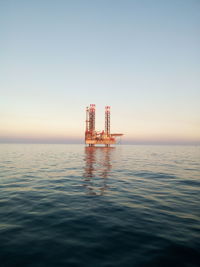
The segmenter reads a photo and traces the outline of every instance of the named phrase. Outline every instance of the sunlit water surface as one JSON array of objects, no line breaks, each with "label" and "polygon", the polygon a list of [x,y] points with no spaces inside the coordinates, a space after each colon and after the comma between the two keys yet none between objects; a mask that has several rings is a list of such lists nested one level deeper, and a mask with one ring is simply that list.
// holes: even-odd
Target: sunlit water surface
[{"label": "sunlit water surface", "polygon": [[109,266],[196,266],[200,266],[200,147],[178,146],[118,146],[114,148],[86,148],[82,145],[2,145],[0,147],[0,266]]}]

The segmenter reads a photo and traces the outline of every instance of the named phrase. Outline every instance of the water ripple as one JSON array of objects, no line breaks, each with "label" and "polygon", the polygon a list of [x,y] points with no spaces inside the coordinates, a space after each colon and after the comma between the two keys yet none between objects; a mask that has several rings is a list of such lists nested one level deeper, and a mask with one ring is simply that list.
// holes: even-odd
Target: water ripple
[{"label": "water ripple", "polygon": [[103,266],[107,267],[118,266],[200,266],[200,243],[199,239],[200,227],[200,211],[199,207],[200,199],[199,189],[200,183],[199,177],[200,171],[200,152],[199,147],[120,146],[115,148],[86,148],[80,145],[0,145],[0,258],[1,266],[91,266]]}]

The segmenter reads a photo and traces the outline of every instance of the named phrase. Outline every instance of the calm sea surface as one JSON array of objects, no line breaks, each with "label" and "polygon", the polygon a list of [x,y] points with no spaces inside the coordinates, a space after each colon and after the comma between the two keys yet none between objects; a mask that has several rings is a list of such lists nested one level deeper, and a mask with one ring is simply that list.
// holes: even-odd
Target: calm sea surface
[{"label": "calm sea surface", "polygon": [[0,266],[89,266],[94,267],[103,266],[108,267],[125,266],[200,266],[200,147],[190,146],[118,146],[114,148],[86,148],[82,145],[9,145],[1,144],[0,149]]}]

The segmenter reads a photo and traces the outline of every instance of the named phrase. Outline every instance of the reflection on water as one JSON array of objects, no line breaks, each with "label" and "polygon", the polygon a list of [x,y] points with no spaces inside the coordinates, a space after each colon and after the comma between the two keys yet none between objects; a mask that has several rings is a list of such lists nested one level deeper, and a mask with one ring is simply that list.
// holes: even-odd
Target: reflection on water
[{"label": "reflection on water", "polygon": [[83,177],[84,177],[84,185],[87,189],[87,194],[92,195],[103,195],[105,191],[107,188],[107,179],[111,170],[112,166],[111,161],[111,156],[115,148],[113,147],[85,147],[85,165]]}]

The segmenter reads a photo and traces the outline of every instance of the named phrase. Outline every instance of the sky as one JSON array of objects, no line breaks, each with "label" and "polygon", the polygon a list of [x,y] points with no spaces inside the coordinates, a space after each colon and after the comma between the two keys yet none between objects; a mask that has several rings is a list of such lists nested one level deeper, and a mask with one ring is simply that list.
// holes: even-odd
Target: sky
[{"label": "sky", "polygon": [[124,133],[123,142],[133,144],[200,144],[200,7],[200,0],[100,0],[36,0],[32,1],[22,0],[0,0],[0,143],[26,142],[41,143],[82,143],[84,139],[85,121],[85,108],[90,104],[96,104],[96,130],[104,130],[104,106],[111,105],[111,132],[117,132]]}]

